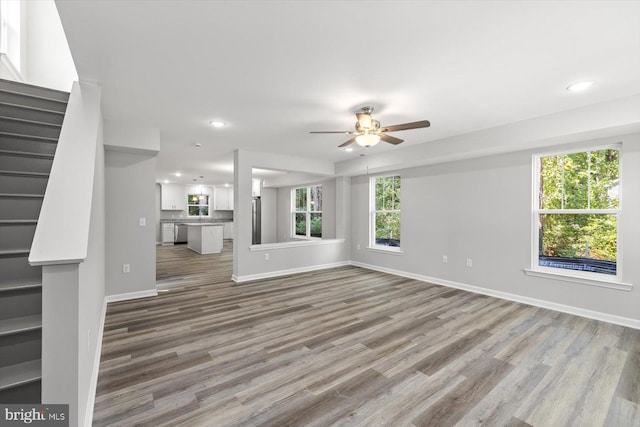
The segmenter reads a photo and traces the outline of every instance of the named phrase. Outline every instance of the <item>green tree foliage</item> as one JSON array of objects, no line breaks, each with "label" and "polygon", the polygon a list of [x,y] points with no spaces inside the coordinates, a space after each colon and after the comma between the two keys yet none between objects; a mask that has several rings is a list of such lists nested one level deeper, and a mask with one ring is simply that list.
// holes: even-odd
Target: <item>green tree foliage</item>
[{"label": "green tree foliage", "polygon": [[[586,209],[616,209],[619,203],[618,189],[619,179],[619,152],[615,149],[602,150],[544,157],[540,159],[540,193],[539,208],[547,210]],[[590,258],[615,262],[617,250],[617,227],[615,214],[567,213],[555,212],[540,214],[540,255],[576,258]]]},{"label": "green tree foliage", "polygon": [[375,239],[390,239],[400,241],[400,201],[401,179],[399,176],[377,178],[375,181],[375,210],[377,211],[375,215]]}]

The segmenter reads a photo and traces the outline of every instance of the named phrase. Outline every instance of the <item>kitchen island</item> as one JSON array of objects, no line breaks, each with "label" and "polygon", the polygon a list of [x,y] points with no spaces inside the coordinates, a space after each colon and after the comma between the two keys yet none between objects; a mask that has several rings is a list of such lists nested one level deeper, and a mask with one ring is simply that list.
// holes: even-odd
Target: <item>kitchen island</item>
[{"label": "kitchen island", "polygon": [[206,254],[219,253],[222,251],[223,243],[223,223],[187,223],[187,244],[188,248],[200,254]]}]

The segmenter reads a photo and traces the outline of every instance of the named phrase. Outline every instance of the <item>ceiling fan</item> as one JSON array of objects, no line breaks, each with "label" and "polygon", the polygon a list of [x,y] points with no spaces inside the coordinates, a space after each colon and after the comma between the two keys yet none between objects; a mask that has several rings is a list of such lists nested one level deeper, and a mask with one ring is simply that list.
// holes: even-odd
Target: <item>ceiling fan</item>
[{"label": "ceiling fan", "polygon": [[388,126],[381,126],[379,121],[373,119],[371,114],[375,108],[369,106],[361,107],[361,111],[356,113],[357,119],[355,126],[356,131],[312,131],[311,134],[330,134],[335,133],[357,135],[337,147],[345,147],[355,142],[364,147],[370,147],[374,146],[381,140],[394,145],[400,144],[404,140],[391,136],[384,133],[421,128],[425,128],[430,126],[430,122],[427,120]]}]

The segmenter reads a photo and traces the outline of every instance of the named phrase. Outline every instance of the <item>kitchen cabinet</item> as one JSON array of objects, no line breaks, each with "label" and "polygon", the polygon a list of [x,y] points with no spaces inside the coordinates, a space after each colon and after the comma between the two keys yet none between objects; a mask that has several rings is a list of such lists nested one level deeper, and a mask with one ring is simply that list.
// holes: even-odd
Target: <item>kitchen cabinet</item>
[{"label": "kitchen cabinet", "polygon": [[214,187],[214,210],[234,210],[234,195],[233,188],[221,187]]},{"label": "kitchen cabinet", "polygon": [[186,210],[187,200],[185,192],[185,188],[183,185],[173,184],[161,184],[161,210]]},{"label": "kitchen cabinet", "polygon": [[161,232],[162,243],[163,245],[172,244],[174,243],[174,224],[172,223],[162,223]]},{"label": "kitchen cabinet", "polygon": [[233,222],[226,222],[224,223],[223,234],[223,239],[233,239]]}]

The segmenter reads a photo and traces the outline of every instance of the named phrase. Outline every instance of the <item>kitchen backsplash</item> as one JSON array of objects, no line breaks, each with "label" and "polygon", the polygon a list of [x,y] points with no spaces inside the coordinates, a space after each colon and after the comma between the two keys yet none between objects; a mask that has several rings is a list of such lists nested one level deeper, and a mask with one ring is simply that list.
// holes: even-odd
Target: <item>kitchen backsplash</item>
[{"label": "kitchen backsplash", "polygon": [[[186,212],[187,211],[160,211],[160,220],[171,220],[190,219],[197,220],[199,217],[194,217],[188,218]],[[212,211],[210,217],[203,217],[203,220],[207,219],[212,220],[216,220],[233,221],[233,211]]]}]

